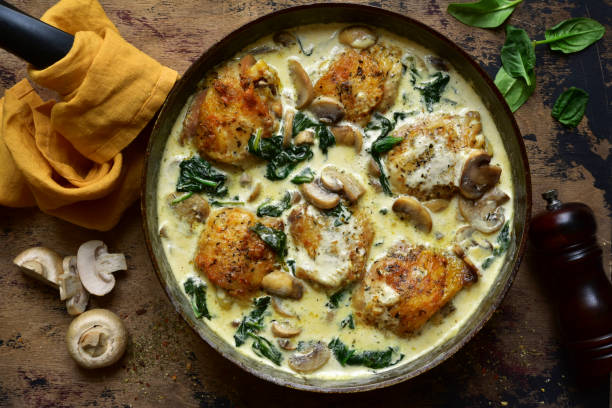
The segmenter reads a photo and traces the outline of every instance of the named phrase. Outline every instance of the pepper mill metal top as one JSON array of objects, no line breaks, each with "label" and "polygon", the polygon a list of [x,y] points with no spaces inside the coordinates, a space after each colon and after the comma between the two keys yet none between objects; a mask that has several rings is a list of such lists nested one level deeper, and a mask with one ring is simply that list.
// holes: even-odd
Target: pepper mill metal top
[{"label": "pepper mill metal top", "polygon": [[531,223],[530,237],[533,245],[538,251],[538,273],[543,274],[543,281],[550,285],[551,292],[555,295],[559,321],[567,348],[578,370],[584,375],[603,375],[612,371],[612,287],[603,270],[602,251],[596,240],[596,224],[593,211],[583,203],[563,203],[558,200],[556,190],[551,190],[541,195],[548,203],[546,211],[534,217]]}]

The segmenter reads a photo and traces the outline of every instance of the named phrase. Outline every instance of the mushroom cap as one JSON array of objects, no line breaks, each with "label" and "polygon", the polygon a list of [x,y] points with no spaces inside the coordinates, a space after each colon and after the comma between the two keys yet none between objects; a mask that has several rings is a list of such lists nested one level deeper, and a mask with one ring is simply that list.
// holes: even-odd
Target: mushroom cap
[{"label": "mushroom cap", "polygon": [[459,210],[462,216],[477,230],[485,234],[489,234],[500,229],[505,221],[503,210],[500,206],[509,200],[509,196],[499,189],[495,188],[486,193],[477,200],[468,200],[460,196],[458,203]]},{"label": "mushroom cap", "polygon": [[327,189],[334,192],[338,192],[342,191],[348,200],[352,203],[356,202],[365,192],[364,188],[354,176],[349,173],[343,172],[332,166],[326,166],[321,172],[321,184]]},{"label": "mushroom cap", "polygon": [[289,274],[281,271],[273,271],[263,277],[261,284],[262,288],[268,293],[276,296],[284,298],[301,299],[303,292],[303,284],[298,280]]},{"label": "mushroom cap", "polygon": [[298,335],[302,332],[302,328],[292,326],[289,322],[284,322],[274,321],[271,325],[271,330],[274,336],[284,338],[290,338],[294,337]]},{"label": "mushroom cap", "polygon": [[396,199],[393,204],[392,210],[400,215],[409,219],[411,223],[413,223],[416,228],[427,233],[431,232],[432,226],[432,219],[427,209],[417,200],[411,197],[403,196]]},{"label": "mushroom cap", "polygon": [[469,156],[466,160],[463,167],[461,176],[459,189],[461,194],[468,199],[478,199],[487,191],[498,183],[501,173],[501,167],[490,165],[491,155],[483,151],[476,151]]},{"label": "mushroom cap", "polygon": [[127,345],[127,331],[124,324],[117,315],[106,309],[92,309],[78,316],[71,322],[66,335],[66,339],[68,350],[72,358],[81,366],[88,369],[104,367],[111,365],[118,361],[124,353]]},{"label": "mushroom cap", "polygon": [[298,352],[290,355],[288,364],[292,369],[298,372],[306,373],[314,371],[326,364],[330,357],[331,353],[325,344],[319,341],[313,343],[303,352]]},{"label": "mushroom cap", "polygon": [[336,207],[340,201],[340,197],[338,194],[329,191],[321,186],[317,181],[313,181],[313,182],[301,184],[300,187],[301,192],[305,199],[307,201],[319,209],[330,209]]},{"label": "mushroom cap", "polygon": [[84,243],[79,248],[77,254],[77,268],[82,284],[89,293],[99,296],[103,296],[111,291],[115,284],[115,278],[111,273],[120,270],[127,270],[124,254],[109,254],[106,246],[102,241],[96,240],[92,240]]},{"label": "mushroom cap", "polygon": [[13,263],[20,267],[23,272],[29,276],[34,278],[56,289],[58,288],[59,280],[59,275],[63,274],[62,265],[62,258],[54,251],[45,247],[33,247],[23,251],[14,258]]},{"label": "mushroom cap", "polygon": [[450,202],[450,201],[446,199],[436,198],[437,199],[432,199],[424,202],[423,205],[433,212],[440,212],[444,210],[449,206]]},{"label": "mushroom cap", "polygon": [[300,62],[295,59],[288,59],[288,66],[289,74],[296,91],[296,108],[301,109],[309,105],[312,101],[314,97],[314,89],[311,81],[307,73],[300,63]]},{"label": "mushroom cap", "polygon": [[332,126],[330,129],[335,138],[338,145],[354,146],[355,152],[360,152],[362,148],[363,144],[363,136],[362,132],[358,129],[352,126],[348,125],[342,125],[340,126]]},{"label": "mushroom cap", "polygon": [[295,115],[295,111],[291,109],[286,109],[283,116],[283,144],[282,142],[283,147],[287,147],[290,145],[293,134],[293,122]]},{"label": "mushroom cap", "polygon": [[338,122],[344,117],[345,113],[344,105],[337,99],[329,96],[318,96],[310,103],[309,109],[318,117],[321,122],[330,124]]},{"label": "mushroom cap", "polygon": [[365,49],[375,44],[377,40],[376,34],[373,30],[368,27],[359,25],[355,25],[344,28],[339,34],[338,38],[341,43],[357,49]]}]

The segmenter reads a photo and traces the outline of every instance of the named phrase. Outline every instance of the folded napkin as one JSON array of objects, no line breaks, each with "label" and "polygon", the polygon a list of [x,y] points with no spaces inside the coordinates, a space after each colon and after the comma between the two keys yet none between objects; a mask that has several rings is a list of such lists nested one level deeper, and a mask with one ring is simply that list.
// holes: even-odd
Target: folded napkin
[{"label": "folded napkin", "polygon": [[56,90],[62,101],[43,101],[27,80],[23,80],[7,91],[0,101],[0,205],[12,207],[38,206],[42,211],[87,228],[105,231],[117,224],[123,211],[138,198],[144,161],[145,136],[137,137],[163,103],[177,78],[175,71],[163,66],[125,41],[96,0],[62,0],[43,15],[42,20],[75,36],[73,47],[63,59],[43,70],[27,69],[32,80],[45,87]]}]

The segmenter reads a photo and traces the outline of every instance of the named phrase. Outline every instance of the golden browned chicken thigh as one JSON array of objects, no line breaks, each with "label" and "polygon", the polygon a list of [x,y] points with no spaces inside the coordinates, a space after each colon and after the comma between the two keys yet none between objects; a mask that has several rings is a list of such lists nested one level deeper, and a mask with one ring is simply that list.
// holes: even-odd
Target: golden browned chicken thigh
[{"label": "golden browned chicken thigh", "polygon": [[402,241],[390,249],[386,256],[375,261],[366,274],[362,282],[353,295],[353,306],[358,318],[370,325],[391,330],[401,336],[413,333],[425,324],[429,319],[452,299],[460,289],[477,281],[477,275],[456,256],[421,246],[414,246]]},{"label": "golden browned chicken thigh", "polygon": [[[381,45],[376,45],[360,52],[349,48],[338,56],[330,66],[326,72],[314,85],[315,96],[323,96],[332,97],[338,100],[343,104],[345,113],[344,119],[363,126],[368,123],[371,115],[383,100],[394,99],[398,82],[387,78],[399,79],[401,75],[401,64],[399,60],[400,52],[395,48],[385,47]],[[385,101],[385,108],[391,105]]]},{"label": "golden browned chicken thigh", "polygon": [[393,136],[404,138],[401,142],[388,152],[385,159],[390,181],[395,192],[412,195],[422,200],[437,198],[449,198],[458,191],[459,181],[463,165],[470,152],[484,147],[484,137],[481,132],[480,114],[471,110],[464,115],[457,115],[445,114],[426,119],[416,123],[404,125],[393,132]]},{"label": "golden browned chicken thigh", "polygon": [[313,206],[306,204],[302,204],[292,210],[289,216],[290,232],[295,245],[304,249],[307,255],[297,266],[296,276],[315,282],[327,288],[337,288],[361,278],[363,274],[374,235],[373,228],[370,221],[362,211],[356,210],[346,223],[337,222],[335,217],[324,214]]},{"label": "golden browned chicken thigh", "polygon": [[210,214],[204,229],[201,234],[195,259],[195,264],[198,270],[206,275],[213,284],[227,291],[229,295],[236,297],[243,297],[258,289],[264,276],[274,270],[277,258],[275,252],[264,243],[255,232],[250,230],[258,221],[269,227],[277,229],[283,229],[283,224],[281,220],[268,218],[259,219],[249,211],[237,208],[224,208]]},{"label": "golden browned chicken thigh", "polygon": [[249,165],[252,161],[247,149],[249,137],[258,129],[263,129],[262,137],[269,137],[275,131],[282,113],[282,105],[280,99],[280,83],[276,71],[270,67],[262,60],[257,61],[250,55],[246,55],[239,63],[233,62],[223,66],[217,72],[217,77],[210,82],[207,87],[196,96],[185,119],[182,140],[192,140],[201,155],[213,160],[243,167]]}]

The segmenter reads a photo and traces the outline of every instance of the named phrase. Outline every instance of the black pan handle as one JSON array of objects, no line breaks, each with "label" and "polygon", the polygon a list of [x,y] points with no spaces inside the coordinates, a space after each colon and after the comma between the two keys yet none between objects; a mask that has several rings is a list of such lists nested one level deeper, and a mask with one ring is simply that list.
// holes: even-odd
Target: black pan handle
[{"label": "black pan handle", "polygon": [[67,33],[30,16],[4,1],[0,0],[0,47],[28,62],[38,69],[43,69],[62,59],[70,50],[73,44],[74,37]]}]

